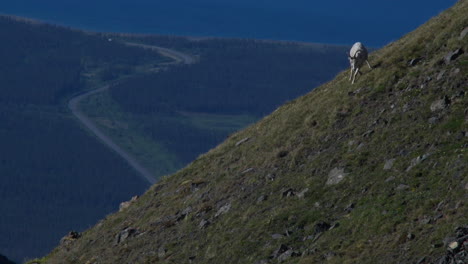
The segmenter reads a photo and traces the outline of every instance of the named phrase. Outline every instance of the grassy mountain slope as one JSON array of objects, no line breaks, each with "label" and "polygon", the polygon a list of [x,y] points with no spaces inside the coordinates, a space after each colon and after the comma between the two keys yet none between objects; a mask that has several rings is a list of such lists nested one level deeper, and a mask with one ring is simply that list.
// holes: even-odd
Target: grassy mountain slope
[{"label": "grassy mountain slope", "polygon": [[[371,55],[370,61],[376,68],[370,72],[367,68],[354,86],[347,79],[348,72],[341,73],[334,80],[283,106],[259,122],[236,134],[174,175],[164,178],[127,209],[104,219],[77,239],[61,244],[43,261],[49,263],[273,263],[280,261],[290,263],[413,263],[425,257],[421,263],[430,263],[444,253],[443,239],[453,233],[453,228],[468,223],[468,153],[468,98],[466,94],[468,79],[468,37],[460,39],[460,33],[468,24],[468,1],[464,0],[411,33]],[[446,63],[443,57],[460,47],[466,52]]]}]

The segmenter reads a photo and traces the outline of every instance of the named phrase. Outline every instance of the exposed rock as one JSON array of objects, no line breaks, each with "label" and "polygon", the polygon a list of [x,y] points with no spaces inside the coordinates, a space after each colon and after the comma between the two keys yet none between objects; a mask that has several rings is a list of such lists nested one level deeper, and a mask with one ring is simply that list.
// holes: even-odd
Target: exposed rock
[{"label": "exposed rock", "polygon": [[349,204],[344,210],[345,212],[349,213],[355,208],[355,204],[353,203]]},{"label": "exposed rock", "polygon": [[314,234],[316,234],[324,232],[329,230],[331,226],[329,223],[322,221],[318,222],[318,223],[314,225]]},{"label": "exposed rock", "polygon": [[356,150],[362,150],[360,149],[364,148],[365,144],[364,143],[360,143],[357,147]]},{"label": "exposed rock", "polygon": [[245,170],[240,173],[245,174],[252,172],[256,171],[255,170],[254,168],[249,168]]},{"label": "exposed rock", "polygon": [[407,172],[411,170],[411,169],[427,159],[430,155],[431,154],[426,153],[426,154],[419,156],[411,160],[410,166],[406,169]]},{"label": "exposed rock", "polygon": [[393,159],[390,159],[386,161],[383,169],[385,170],[389,170],[392,169],[393,166],[396,159],[392,158]]},{"label": "exposed rock", "polygon": [[443,208],[445,204],[444,200],[443,202],[442,200],[441,203],[440,201],[434,211],[437,211],[435,212],[440,211],[443,209]]},{"label": "exposed rock", "polygon": [[447,245],[447,250],[445,255],[439,258],[437,263],[452,264],[464,263],[468,263],[468,226],[464,226],[455,228],[456,238],[445,238],[443,243]]},{"label": "exposed rock", "polygon": [[176,214],[176,221],[181,221],[181,220],[185,219],[186,216],[192,212],[192,207],[190,206],[186,208],[183,211]]},{"label": "exposed rock", "polygon": [[453,70],[452,68],[451,74],[454,75],[458,75],[456,74],[460,73],[461,69],[460,71],[460,68],[454,68]]},{"label": "exposed rock", "polygon": [[303,198],[304,198],[306,193],[309,192],[309,188],[306,188],[304,189],[300,192],[297,194],[297,197],[302,199]]},{"label": "exposed rock", "polygon": [[266,195],[261,195],[257,200],[257,204],[262,202],[268,199],[268,196]]},{"label": "exposed rock", "polygon": [[414,66],[420,62],[422,58],[418,57],[420,58],[415,58],[411,59],[408,63],[409,66]]},{"label": "exposed rock", "polygon": [[460,35],[459,39],[462,40],[468,33],[468,27],[465,27],[460,34]]},{"label": "exposed rock", "polygon": [[115,240],[114,244],[116,245],[123,242],[129,238],[132,237],[136,236],[139,232],[136,228],[132,228],[130,227],[125,229],[120,232],[115,236]]},{"label": "exposed rock", "polygon": [[433,222],[431,217],[425,216],[423,218],[418,221],[422,224],[432,224],[432,222]]},{"label": "exposed rock", "polygon": [[288,249],[278,257],[278,261],[281,262],[283,262],[291,258],[292,257],[297,257],[302,255],[299,252],[291,250],[293,249]]},{"label": "exposed rock", "polygon": [[343,168],[335,168],[330,171],[326,184],[327,185],[332,185],[337,184],[343,180],[346,176],[347,174],[345,173]]},{"label": "exposed rock", "polygon": [[176,215],[172,215],[168,216],[165,216],[159,219],[152,223],[150,224],[153,226],[161,225],[165,227],[170,227],[176,224],[178,216]]},{"label": "exposed rock", "polygon": [[445,63],[448,64],[452,61],[456,59],[462,54],[464,53],[463,49],[459,48],[455,50],[448,53],[444,58]]},{"label": "exposed rock", "polygon": [[195,181],[190,184],[190,188],[191,192],[195,192],[199,190],[208,184],[208,182],[200,180],[199,181]]},{"label": "exposed rock", "polygon": [[435,101],[431,104],[430,108],[432,112],[443,110],[447,108],[450,104],[451,103],[449,98],[446,96],[443,98]]},{"label": "exposed rock", "polygon": [[226,204],[219,208],[219,209],[215,215],[215,217],[219,217],[219,216],[228,212],[231,208],[231,204],[230,202]]},{"label": "exposed rock", "polygon": [[436,117],[432,117],[428,119],[428,122],[431,124],[437,124],[439,122],[440,118]]},{"label": "exposed rock", "polygon": [[291,197],[296,195],[296,191],[294,189],[290,188],[285,188],[281,190],[281,197]]},{"label": "exposed rock", "polygon": [[437,214],[436,217],[435,215],[433,219],[434,221],[435,222],[440,219],[444,217],[445,216],[441,213]]},{"label": "exposed rock", "polygon": [[288,250],[289,250],[291,249],[287,246],[283,244],[281,244],[278,249],[273,252],[271,256],[271,258],[275,258],[275,259],[279,257],[282,254]]},{"label": "exposed rock", "polygon": [[73,242],[80,238],[82,234],[76,231],[70,231],[69,233],[60,240],[60,245],[64,246],[68,246]]},{"label": "exposed rock", "polygon": [[164,259],[166,255],[167,251],[168,250],[163,247],[160,247],[158,250],[158,258],[160,259]]},{"label": "exposed rock", "polygon": [[422,264],[426,263],[426,257],[423,257],[419,259],[416,263],[417,264]]},{"label": "exposed rock", "polygon": [[385,181],[386,182],[390,182],[396,179],[394,176],[392,176],[388,177]]},{"label": "exposed rock", "polygon": [[410,188],[409,186],[404,184],[401,184],[399,185],[394,189],[398,191],[406,190]]},{"label": "exposed rock", "polygon": [[441,70],[441,73],[440,71],[436,78],[437,81],[439,81],[444,77],[446,70],[444,69],[445,70]]},{"label": "exposed rock", "polygon": [[463,237],[467,235],[468,235],[468,224],[467,226],[459,227],[458,227],[455,229],[456,237],[459,238]]},{"label": "exposed rock", "polygon": [[436,243],[432,244],[432,247],[435,248],[439,248],[443,246],[443,244],[441,243]]},{"label": "exposed rock", "polygon": [[375,131],[373,130],[369,130],[365,132],[362,136],[363,137],[369,137],[373,134],[374,134]]},{"label": "exposed rock", "polygon": [[449,250],[451,250],[453,252],[460,248],[460,244],[456,241],[451,242],[448,246]]},{"label": "exposed rock", "polygon": [[210,221],[205,219],[203,219],[199,224],[199,228],[202,229],[206,228],[209,224],[210,226]]},{"label": "exposed rock", "polygon": [[274,239],[280,239],[284,237],[282,234],[273,234],[272,237]]},{"label": "exposed rock", "polygon": [[269,174],[265,176],[265,179],[268,181],[274,181],[276,179],[276,175],[274,174]]},{"label": "exposed rock", "polygon": [[242,139],[235,144],[236,147],[248,141],[249,139],[250,141],[250,137],[245,137],[247,138]]},{"label": "exposed rock", "polygon": [[131,200],[127,201],[121,203],[119,207],[119,212],[120,212],[127,208],[133,203],[137,201],[139,197],[138,195],[131,197]]},{"label": "exposed rock", "polygon": [[340,223],[338,222],[336,222],[332,224],[328,230],[331,230],[336,228],[340,226]]},{"label": "exposed rock", "polygon": [[324,254],[324,258],[327,260],[331,260],[333,258],[337,255],[335,252],[329,251],[331,252],[326,252],[328,253]]}]

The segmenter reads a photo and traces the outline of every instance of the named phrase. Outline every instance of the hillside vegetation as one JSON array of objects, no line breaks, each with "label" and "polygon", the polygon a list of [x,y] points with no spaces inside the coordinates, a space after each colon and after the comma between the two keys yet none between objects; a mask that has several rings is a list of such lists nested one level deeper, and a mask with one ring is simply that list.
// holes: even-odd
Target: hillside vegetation
[{"label": "hillside vegetation", "polygon": [[432,263],[443,256],[456,228],[468,224],[468,98],[466,91],[468,80],[468,36],[460,37],[461,33],[468,25],[468,1],[462,0],[453,7],[401,39],[371,54],[370,61],[374,70],[364,69],[356,84],[350,85],[347,72],[340,73],[334,80],[297,99],[282,106],[261,121],[229,137],[226,141],[175,174],[163,179],[125,210],[107,217],[79,237],[70,237],[41,261],[47,263],[334,263]]}]

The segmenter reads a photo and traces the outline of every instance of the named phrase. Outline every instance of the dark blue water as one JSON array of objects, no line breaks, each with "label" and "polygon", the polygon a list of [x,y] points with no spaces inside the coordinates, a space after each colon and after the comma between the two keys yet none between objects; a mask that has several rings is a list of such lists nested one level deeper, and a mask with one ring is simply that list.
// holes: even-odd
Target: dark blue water
[{"label": "dark blue water", "polygon": [[33,18],[68,26],[98,31],[169,34],[174,35],[205,36],[233,37],[289,40],[341,44],[350,44],[358,40],[373,46],[380,46],[398,38],[417,27],[435,15],[454,4],[457,0],[397,0],[387,1],[365,0],[330,0],[326,1],[302,0],[166,0],[8,0],[1,0],[0,5],[0,13],[11,14]]}]

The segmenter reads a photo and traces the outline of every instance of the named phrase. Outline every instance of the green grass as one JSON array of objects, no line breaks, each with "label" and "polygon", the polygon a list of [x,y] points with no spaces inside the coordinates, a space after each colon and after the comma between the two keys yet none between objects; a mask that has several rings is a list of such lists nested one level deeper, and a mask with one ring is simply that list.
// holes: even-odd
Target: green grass
[{"label": "green grass", "polygon": [[[71,249],[62,248],[50,255],[51,261],[79,257],[83,259],[111,263],[122,259],[137,263],[145,257],[150,261],[164,263],[185,263],[193,256],[197,263],[253,263],[269,257],[282,243],[305,255],[288,259],[285,263],[414,263],[424,256],[434,262],[446,249],[432,247],[452,234],[455,227],[468,223],[468,208],[465,203],[467,192],[464,187],[468,180],[468,157],[466,150],[467,138],[456,138],[457,133],[468,130],[465,110],[468,106],[467,96],[454,100],[446,110],[431,112],[430,104],[446,95],[451,96],[467,83],[466,74],[447,76],[438,82],[435,78],[440,71],[458,68],[465,55],[449,65],[437,63],[452,47],[467,46],[468,38],[459,41],[458,34],[468,22],[468,1],[460,1],[456,6],[408,35],[371,55],[370,62],[381,61],[380,66],[361,75],[354,86],[349,83],[347,72],[340,73],[334,80],[297,99],[278,108],[275,112],[243,130],[232,135],[223,143],[200,157],[185,168],[163,179],[127,210],[112,215],[100,225],[90,229]],[[129,226],[137,227],[147,234],[130,239],[121,245],[111,246],[110,242],[117,233]],[[321,221],[340,224],[335,228],[325,232],[316,240],[303,238],[314,234],[314,226]],[[348,175],[338,185],[326,185],[328,174],[334,168],[343,168]],[[165,217],[174,217],[190,206],[193,211],[182,221],[171,220],[170,225],[157,224]],[[284,188],[291,188],[297,192],[310,188],[304,197],[283,197]],[[407,65],[407,59],[424,56],[424,60],[413,69]],[[168,248],[169,255],[161,259],[151,253],[161,247]],[[215,218],[216,211],[228,202],[232,205],[230,211]],[[396,159],[393,169],[383,170],[385,161],[392,158]],[[212,223],[202,230],[198,225],[205,218]],[[286,233],[290,234],[275,241],[270,235]],[[197,190],[191,188],[193,182],[206,182]],[[412,161],[427,153],[426,159],[417,164]],[[432,124],[427,120],[438,115],[439,121]],[[198,124],[206,124],[207,117],[203,117]],[[257,202],[261,195],[267,196],[266,200]],[[399,185],[408,185],[406,189],[398,190]],[[354,210],[345,210],[352,202]],[[248,141],[236,146],[245,137]]]}]

